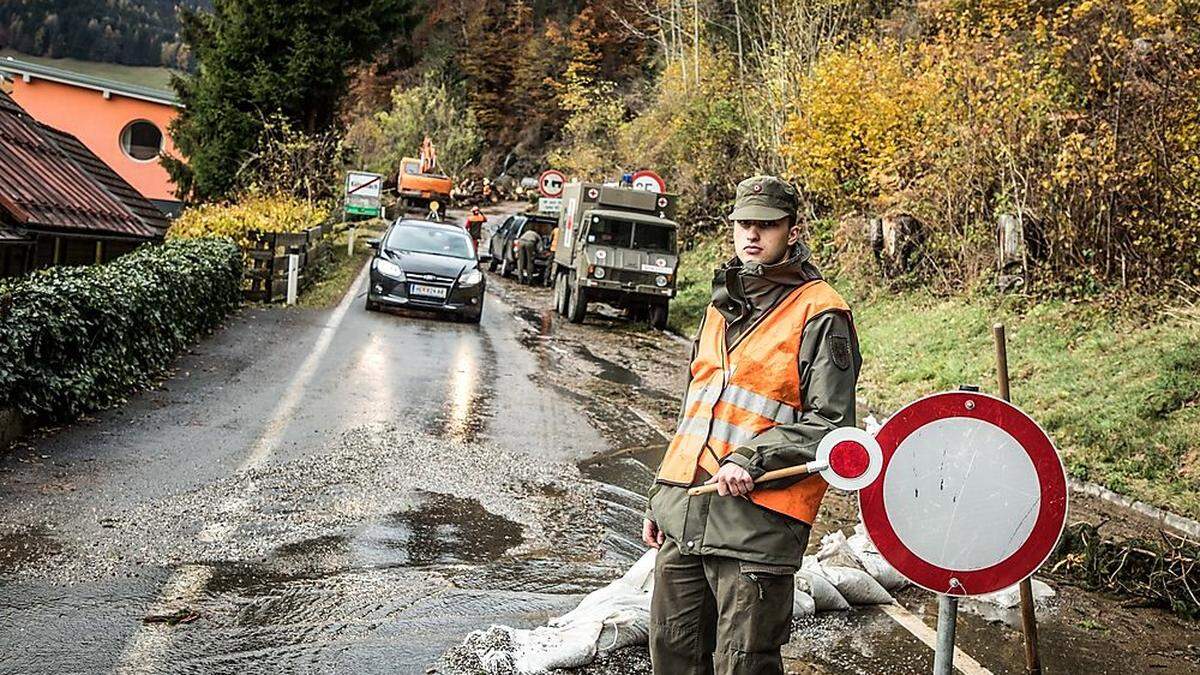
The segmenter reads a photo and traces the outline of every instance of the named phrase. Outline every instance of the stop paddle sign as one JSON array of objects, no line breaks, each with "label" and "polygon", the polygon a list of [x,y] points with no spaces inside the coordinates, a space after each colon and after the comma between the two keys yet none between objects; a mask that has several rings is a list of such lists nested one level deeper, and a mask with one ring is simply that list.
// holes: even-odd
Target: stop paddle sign
[{"label": "stop paddle sign", "polygon": [[956,391],[927,396],[897,411],[875,435],[883,452],[881,477],[859,490],[859,501],[866,532],[881,554],[903,577],[934,593],[961,596],[987,594],[1013,585],[1034,573],[1051,554],[1066,523],[1067,489],[1064,468],[1051,440],[1032,418],[1002,399],[974,392]]}]

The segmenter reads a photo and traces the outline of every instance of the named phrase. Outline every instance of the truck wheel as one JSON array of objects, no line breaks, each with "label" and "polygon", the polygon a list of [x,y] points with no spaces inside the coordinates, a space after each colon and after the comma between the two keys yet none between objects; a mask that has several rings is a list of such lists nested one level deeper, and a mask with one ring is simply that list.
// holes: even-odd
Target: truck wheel
[{"label": "truck wheel", "polygon": [[561,316],[566,316],[566,287],[567,279],[566,274],[561,271],[555,275],[554,281],[553,304],[554,311]]},{"label": "truck wheel", "polygon": [[577,284],[568,282],[568,287],[567,318],[572,323],[582,323],[587,311],[587,303],[586,290],[581,287]]},{"label": "truck wheel", "polygon": [[648,306],[649,321],[652,326],[657,329],[662,330],[667,327],[668,319],[668,303],[655,303]]}]

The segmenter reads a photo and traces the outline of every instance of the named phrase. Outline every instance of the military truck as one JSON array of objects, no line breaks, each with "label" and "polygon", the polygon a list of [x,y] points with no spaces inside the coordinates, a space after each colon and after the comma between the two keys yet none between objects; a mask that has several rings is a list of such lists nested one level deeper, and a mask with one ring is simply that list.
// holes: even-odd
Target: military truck
[{"label": "military truck", "polygon": [[553,263],[555,310],[574,323],[583,322],[589,302],[604,302],[625,310],[631,318],[647,320],[660,330],[667,325],[669,300],[675,295],[677,256],[677,225],[674,220],[676,196],[582,181],[564,185],[560,215],[558,242]]}]

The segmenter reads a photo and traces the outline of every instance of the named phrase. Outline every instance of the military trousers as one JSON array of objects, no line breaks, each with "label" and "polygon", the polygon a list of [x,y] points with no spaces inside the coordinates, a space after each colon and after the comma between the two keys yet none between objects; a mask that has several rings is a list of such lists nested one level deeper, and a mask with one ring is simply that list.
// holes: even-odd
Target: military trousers
[{"label": "military trousers", "polygon": [[535,245],[524,242],[519,242],[517,252],[517,258],[518,278],[521,283],[532,283],[534,272]]},{"label": "military trousers", "polygon": [[788,640],[791,626],[795,567],[745,562],[726,557],[709,555],[684,555],[675,541],[667,539],[657,554],[650,618],[650,650],[654,673],[664,675],[714,674],[725,675],[773,675],[783,673],[780,649]]}]

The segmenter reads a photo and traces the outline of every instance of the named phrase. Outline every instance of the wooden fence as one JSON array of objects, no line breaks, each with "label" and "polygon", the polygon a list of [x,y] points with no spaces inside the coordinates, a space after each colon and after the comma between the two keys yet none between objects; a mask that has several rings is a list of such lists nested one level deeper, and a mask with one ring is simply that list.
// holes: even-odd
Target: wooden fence
[{"label": "wooden fence", "polygon": [[299,270],[298,287],[300,292],[312,282],[314,270],[330,262],[332,254],[331,238],[333,223],[326,223],[298,233],[268,232],[251,232],[247,249],[244,288],[244,298],[249,301],[270,302],[285,301],[287,292],[288,256],[293,253],[299,256],[298,264]]}]

